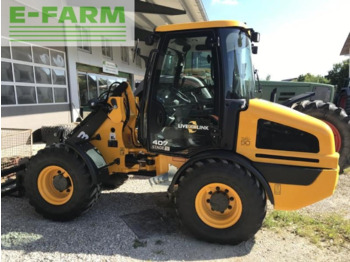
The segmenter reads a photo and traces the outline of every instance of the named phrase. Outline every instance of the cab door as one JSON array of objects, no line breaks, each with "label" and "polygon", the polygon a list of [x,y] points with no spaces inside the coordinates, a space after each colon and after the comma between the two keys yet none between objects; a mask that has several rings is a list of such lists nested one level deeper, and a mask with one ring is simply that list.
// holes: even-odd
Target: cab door
[{"label": "cab door", "polygon": [[216,147],[217,143],[216,132],[219,126],[218,86],[217,53],[215,42],[215,36],[213,31],[198,31],[194,33],[168,33],[162,44],[155,63],[154,74],[150,85],[149,102],[149,107],[147,119],[147,144],[148,150],[165,154],[187,155],[194,152]]}]

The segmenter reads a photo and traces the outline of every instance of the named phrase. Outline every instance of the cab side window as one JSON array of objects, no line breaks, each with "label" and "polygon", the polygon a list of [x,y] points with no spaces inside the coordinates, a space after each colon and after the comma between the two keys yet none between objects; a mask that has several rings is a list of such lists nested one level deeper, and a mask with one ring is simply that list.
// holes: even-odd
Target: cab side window
[{"label": "cab side window", "polygon": [[[206,32],[201,35],[177,35],[173,37],[169,37],[161,54],[158,63],[158,70],[159,74],[154,84],[155,91],[155,96],[152,101],[151,109],[153,120],[151,124],[151,138],[159,144],[167,144],[166,149],[170,151],[180,151],[197,147],[210,146],[214,143],[210,136],[211,131],[219,123],[216,116],[215,93],[216,86],[213,58],[212,36]],[[163,143],[158,141],[167,141]]]}]

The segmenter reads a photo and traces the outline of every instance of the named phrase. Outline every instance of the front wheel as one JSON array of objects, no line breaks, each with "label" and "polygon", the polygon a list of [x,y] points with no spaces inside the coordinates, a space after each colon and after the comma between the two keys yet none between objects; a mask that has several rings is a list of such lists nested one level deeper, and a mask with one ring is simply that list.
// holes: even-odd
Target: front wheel
[{"label": "front wheel", "polygon": [[261,185],[249,171],[236,163],[229,162],[225,160],[216,160],[210,159],[197,162],[187,170],[183,178],[180,182],[176,198],[176,203],[179,215],[183,223],[197,238],[212,242],[232,244],[237,244],[250,238],[259,230],[266,213],[266,200],[265,193]]},{"label": "front wheel", "polygon": [[53,220],[64,221],[73,219],[91,207],[96,201],[100,195],[100,185],[93,182],[92,176],[83,160],[76,154],[62,144],[56,144],[39,151],[37,155],[32,158],[29,162],[24,179],[26,193],[29,198],[30,204],[35,207],[36,211],[45,217]]}]

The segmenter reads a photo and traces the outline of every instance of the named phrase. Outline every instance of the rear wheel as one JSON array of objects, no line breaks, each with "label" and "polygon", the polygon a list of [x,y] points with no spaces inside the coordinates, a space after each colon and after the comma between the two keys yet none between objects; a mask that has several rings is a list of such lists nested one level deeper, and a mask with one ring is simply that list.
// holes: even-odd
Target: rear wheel
[{"label": "rear wheel", "polygon": [[341,172],[350,164],[350,123],[349,118],[343,109],[338,107],[331,103],[326,103],[320,100],[312,101],[307,100],[295,104],[291,107],[296,110],[319,119],[323,121],[329,125],[333,132],[335,140],[335,146],[336,150],[340,155],[339,164]]},{"label": "rear wheel", "polygon": [[185,174],[180,181],[178,190],[176,194],[176,203],[179,215],[183,223],[197,238],[212,242],[233,244],[237,244],[250,238],[259,230],[266,213],[266,200],[265,193],[260,184],[250,172],[240,165],[223,160],[216,160],[210,159],[197,162],[194,165],[187,169]]},{"label": "rear wheel", "polygon": [[53,145],[38,152],[29,162],[25,177],[25,190],[29,198],[30,204],[35,207],[36,211],[45,217],[54,220],[63,221],[73,219],[91,207],[96,201],[100,195],[100,185],[93,182],[92,177],[84,161],[77,155],[62,144],[57,145]]}]

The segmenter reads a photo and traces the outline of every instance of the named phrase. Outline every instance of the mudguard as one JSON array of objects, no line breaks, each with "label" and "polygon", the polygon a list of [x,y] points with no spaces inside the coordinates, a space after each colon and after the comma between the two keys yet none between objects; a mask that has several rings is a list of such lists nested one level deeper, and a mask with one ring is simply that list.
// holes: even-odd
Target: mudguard
[{"label": "mudguard", "polygon": [[93,180],[93,183],[99,183],[98,175],[99,173],[99,168],[106,166],[106,162],[105,161],[101,155],[96,149],[94,146],[87,142],[78,144],[74,144],[69,142],[70,141],[66,141],[65,144],[67,146],[72,150],[78,154],[84,161],[88,168]]}]

